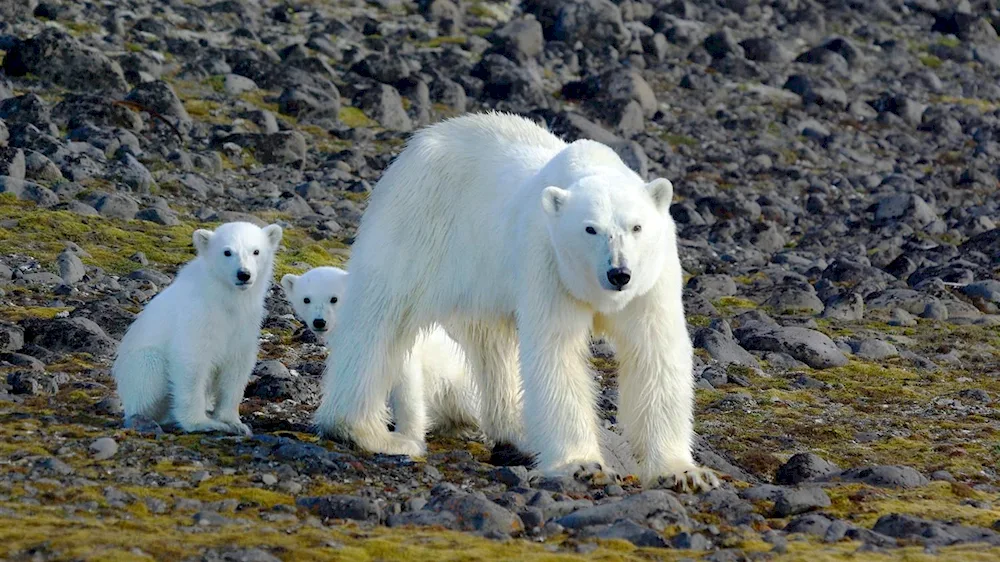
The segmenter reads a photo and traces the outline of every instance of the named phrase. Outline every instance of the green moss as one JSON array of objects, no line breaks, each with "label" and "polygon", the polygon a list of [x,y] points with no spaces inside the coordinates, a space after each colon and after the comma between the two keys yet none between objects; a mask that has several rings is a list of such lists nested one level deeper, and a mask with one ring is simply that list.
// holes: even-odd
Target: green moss
[{"label": "green moss", "polygon": [[938,57],[934,55],[929,54],[925,54],[918,57],[921,63],[929,68],[935,69],[939,68],[943,65],[943,61]]},{"label": "green moss", "polygon": [[68,312],[73,309],[66,307],[33,307],[11,306],[0,306],[0,318],[10,322],[18,322],[27,318],[35,318],[50,319],[54,318],[61,313]]},{"label": "green moss", "polygon": [[142,52],[146,49],[141,45],[136,43],[130,42],[125,43],[125,49],[130,52]]},{"label": "green moss", "polygon": [[[217,225],[186,223],[176,226],[168,227],[145,221],[128,221],[78,215],[69,212],[39,209],[31,203],[19,201],[8,195],[0,195],[0,220],[15,220],[15,228],[0,229],[0,252],[26,254],[44,263],[55,263],[56,257],[65,248],[65,241],[71,241],[81,246],[90,256],[81,258],[85,263],[103,268],[110,273],[125,274],[142,267],[128,257],[136,252],[142,251],[154,266],[170,270],[192,259],[194,255],[191,234],[197,228],[211,228]],[[302,230],[290,228],[285,231],[283,242],[284,250],[276,258],[275,273],[290,272],[290,263],[304,262],[316,265],[339,265],[343,263],[343,251],[348,247],[338,240],[315,241]],[[63,310],[44,307],[8,307],[0,310],[0,315],[14,320],[29,316],[51,317]],[[263,220],[277,220],[275,214],[261,213]]]},{"label": "green moss", "polygon": [[462,36],[444,36],[440,37],[437,37],[421,44],[421,46],[432,48],[440,47],[444,45],[450,44],[465,45],[468,41],[466,37]]},{"label": "green moss", "polygon": [[90,22],[78,22],[75,21],[71,22],[64,22],[61,24],[69,30],[70,34],[76,36],[95,33],[99,32],[102,28],[98,25]]},{"label": "green moss", "polygon": [[350,128],[367,127],[373,127],[378,126],[376,122],[365,115],[362,110],[349,106],[342,106],[338,116],[340,121]]},{"label": "green moss", "polygon": [[663,133],[660,138],[672,146],[698,146],[699,142],[692,137],[677,134]]},{"label": "green moss", "polygon": [[729,296],[725,296],[714,301],[713,304],[722,314],[729,315],[738,310],[743,310],[754,309],[759,306],[751,300],[739,297]]},{"label": "green moss", "polygon": [[218,93],[223,93],[225,90],[224,86],[225,82],[225,77],[221,75],[215,75],[204,79],[203,84],[209,87],[213,90]]},{"label": "green moss", "polygon": [[961,45],[961,40],[955,37],[950,36],[948,37],[944,37],[938,40],[936,44],[943,47],[948,48],[955,48]]}]

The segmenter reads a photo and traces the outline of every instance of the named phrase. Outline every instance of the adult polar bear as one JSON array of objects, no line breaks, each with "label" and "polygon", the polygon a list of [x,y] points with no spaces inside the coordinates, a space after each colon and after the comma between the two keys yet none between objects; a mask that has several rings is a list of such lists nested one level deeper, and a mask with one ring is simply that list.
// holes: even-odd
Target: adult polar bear
[{"label": "adult polar bear", "polygon": [[537,453],[538,468],[549,475],[571,474],[604,464],[599,446],[594,380],[586,363],[590,332],[605,334],[616,347],[619,364],[619,418],[646,484],[666,483],[682,489],[709,489],[719,483],[712,472],[695,464],[691,453],[693,396],[692,351],[682,310],[682,278],[673,223],[669,213],[673,185],[665,178],[646,183],[608,147],[586,139],[568,144],[525,118],[493,112],[450,119],[417,132],[375,187],[353,246],[348,292],[356,296],[345,303],[330,343],[338,352],[327,361],[322,402],[314,417],[318,428],[327,435],[349,438],[366,450],[392,454],[421,455],[421,444],[386,429],[384,404],[418,332],[437,321],[464,347],[481,393],[481,427],[494,442]]}]

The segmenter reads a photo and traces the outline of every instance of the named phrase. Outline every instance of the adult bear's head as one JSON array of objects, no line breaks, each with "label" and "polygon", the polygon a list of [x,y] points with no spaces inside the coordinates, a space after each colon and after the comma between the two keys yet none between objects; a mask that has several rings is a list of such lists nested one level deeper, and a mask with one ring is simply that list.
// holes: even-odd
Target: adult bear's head
[{"label": "adult bear's head", "polygon": [[548,228],[562,282],[574,297],[589,303],[599,312],[610,313],[621,309],[637,296],[649,291],[661,277],[672,247],[676,245],[675,226],[669,212],[673,191],[672,183],[663,177],[647,182],[623,166],[595,167],[592,174],[582,174],[569,185],[543,188],[541,203],[547,217]]}]

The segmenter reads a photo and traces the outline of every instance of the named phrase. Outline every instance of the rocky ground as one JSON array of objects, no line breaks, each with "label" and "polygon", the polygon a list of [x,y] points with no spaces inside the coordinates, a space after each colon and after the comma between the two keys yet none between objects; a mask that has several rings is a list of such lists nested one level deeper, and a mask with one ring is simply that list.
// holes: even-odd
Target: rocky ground
[{"label": "rocky ground", "polygon": [[[996,560],[1000,553],[1000,377],[998,179],[1000,168],[1000,11],[993,0],[707,0],[530,0],[518,3],[456,0],[220,0],[0,0],[0,370],[0,559],[25,560],[577,559],[834,560],[924,559]],[[125,429],[109,369],[115,346],[136,313],[192,254],[192,229],[234,219],[281,222],[287,229],[276,275],[324,264],[343,264],[369,191],[412,129],[442,118],[489,107],[530,115],[567,138],[590,137],[610,144],[641,173],[672,178],[687,286],[686,305],[696,350],[698,459],[726,475],[723,488],[700,496],[642,489],[631,479],[605,486],[539,478],[522,467],[494,467],[488,449],[475,440],[433,437],[425,460],[373,456],[316,438],[309,430],[324,354],[274,288],[262,340],[262,356],[242,409],[254,438],[175,434],[148,424]],[[610,458],[616,458],[614,361],[605,345],[593,345]]]}]

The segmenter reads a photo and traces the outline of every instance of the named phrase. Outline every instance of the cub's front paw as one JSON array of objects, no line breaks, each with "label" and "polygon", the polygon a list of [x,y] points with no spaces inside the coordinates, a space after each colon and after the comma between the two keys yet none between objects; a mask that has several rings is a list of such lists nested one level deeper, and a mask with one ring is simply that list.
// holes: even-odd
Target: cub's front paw
[{"label": "cub's front paw", "polygon": [[652,479],[652,488],[664,488],[683,493],[696,493],[709,491],[720,486],[720,482],[713,470],[692,464],[666,474],[658,476]]},{"label": "cub's front paw", "polygon": [[249,426],[241,421],[237,420],[235,421],[224,421],[227,427],[227,432],[235,435],[252,436],[252,431]]}]

